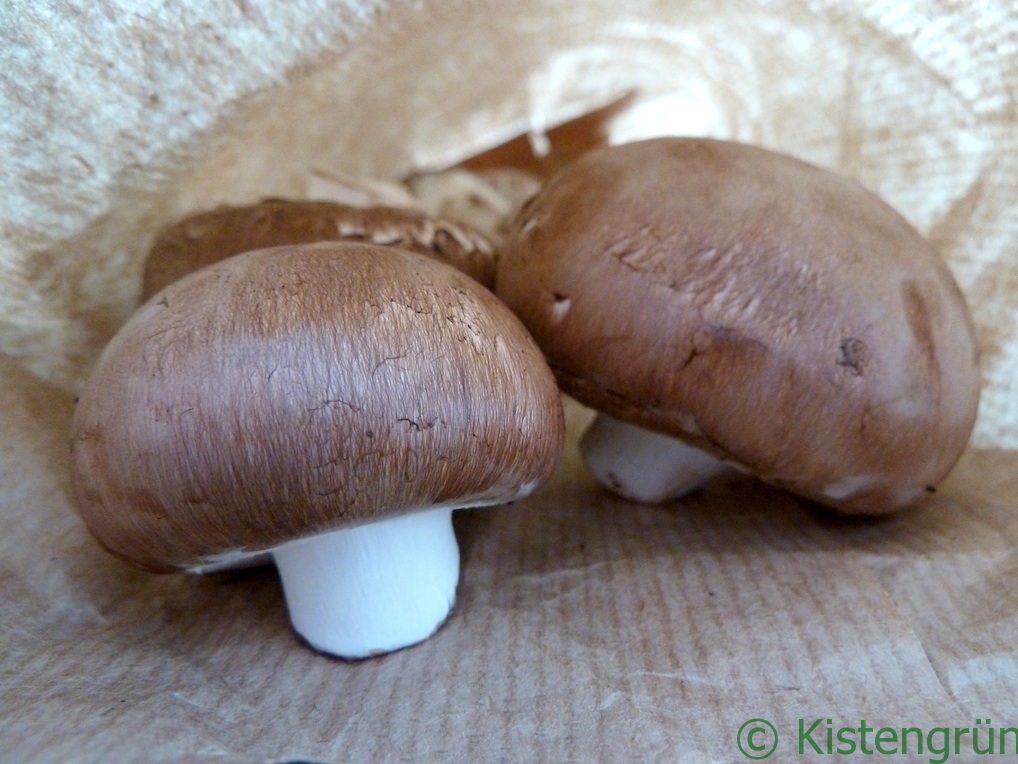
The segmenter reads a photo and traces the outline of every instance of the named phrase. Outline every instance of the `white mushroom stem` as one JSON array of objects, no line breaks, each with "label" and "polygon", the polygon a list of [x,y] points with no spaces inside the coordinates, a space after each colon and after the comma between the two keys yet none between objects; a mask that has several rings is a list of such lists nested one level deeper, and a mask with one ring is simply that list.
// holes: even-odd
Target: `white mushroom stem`
[{"label": "white mushroom stem", "polygon": [[706,453],[675,438],[650,431],[600,413],[582,437],[579,446],[581,455],[590,471],[603,485],[624,498],[641,503],[659,503],[676,499],[699,487],[716,475],[728,469],[729,465]]},{"label": "white mushroom stem", "polygon": [[281,546],[273,551],[294,629],[315,649],[345,658],[359,659],[403,648],[427,639],[444,622],[454,603],[459,573],[459,552],[452,525],[450,508],[431,509],[315,536]]}]

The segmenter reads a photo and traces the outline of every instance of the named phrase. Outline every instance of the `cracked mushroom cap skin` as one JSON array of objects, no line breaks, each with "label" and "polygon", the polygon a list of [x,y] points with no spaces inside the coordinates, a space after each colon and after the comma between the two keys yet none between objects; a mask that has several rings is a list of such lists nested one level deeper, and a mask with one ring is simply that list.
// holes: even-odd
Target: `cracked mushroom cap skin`
[{"label": "cracked mushroom cap skin", "polygon": [[478,506],[518,499],[551,474],[563,446],[564,424],[559,391],[542,355],[519,321],[487,290],[455,269],[411,252],[366,244],[326,243],[255,251],[222,261],[173,283],[134,314],[104,350],[77,404],[71,437],[73,484],[77,508],[92,534],[114,555],[137,566],[159,572],[191,568],[232,552],[267,550],[287,541],[432,506]]},{"label": "cracked mushroom cap skin", "polygon": [[848,513],[879,514],[909,505],[935,489],[959,458],[974,426],[980,387],[976,341],[968,309],[950,271],[925,240],[887,204],[852,181],[794,159],[756,147],[709,139],[663,138],[595,150],[559,174],[522,212],[498,267],[495,291],[520,317],[541,346],[565,393],[613,417],[675,437],[741,466],[770,483]]},{"label": "cracked mushroom cap skin", "polygon": [[440,260],[462,271],[490,289],[493,285],[495,246],[482,233],[465,224],[431,216],[419,211],[388,206],[358,207],[323,201],[266,200],[249,206],[224,206],[191,215],[161,230],[151,248],[144,267],[141,301],[146,301],[163,287],[204,266],[246,251],[295,244],[342,240],[397,246]]}]

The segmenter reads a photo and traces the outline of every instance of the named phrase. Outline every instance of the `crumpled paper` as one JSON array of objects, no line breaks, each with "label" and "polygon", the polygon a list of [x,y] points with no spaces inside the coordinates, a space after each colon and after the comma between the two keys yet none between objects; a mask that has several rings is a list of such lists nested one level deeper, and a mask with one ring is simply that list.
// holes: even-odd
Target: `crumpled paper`
[{"label": "crumpled paper", "polygon": [[[524,2],[270,4],[248,1],[199,7],[107,2],[85,7],[10,4],[0,10],[0,152],[7,195],[0,216],[0,604],[0,761],[593,760],[741,761],[765,737],[739,737],[745,721],[763,718],[778,732],[774,759],[858,757],[817,753],[799,733],[820,718],[813,740],[826,750],[825,729],[870,727],[970,728],[949,760],[973,760],[971,729],[1018,727],[1018,373],[1017,313],[1018,13],[1010,3],[827,2],[699,3]],[[271,568],[199,578],[137,573],[100,551],[70,506],[66,440],[73,399],[99,350],[136,305],[142,258],[159,225],[212,204],[306,194],[316,172],[393,179],[452,165],[522,133],[540,155],[552,125],[624,98],[604,124],[608,141],[667,133],[694,133],[756,142],[848,174],[880,194],[930,237],[950,265],[973,309],[982,350],[984,393],[973,444],[937,495],[892,519],[842,520],[747,478],[729,478],[670,506],[640,507],[611,498],[583,472],[574,441],[590,413],[569,403],[570,444],[556,477],[535,495],[512,506],[457,514],[463,569],[456,614],[431,641],[384,658],[350,665],[313,654],[290,632],[277,579]],[[891,760],[931,761],[943,755],[899,750]]]}]

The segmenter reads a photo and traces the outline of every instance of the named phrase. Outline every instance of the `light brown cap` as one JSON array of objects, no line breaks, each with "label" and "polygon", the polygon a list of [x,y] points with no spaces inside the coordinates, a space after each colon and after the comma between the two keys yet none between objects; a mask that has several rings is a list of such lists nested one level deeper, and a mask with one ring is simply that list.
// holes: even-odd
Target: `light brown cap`
[{"label": "light brown cap", "polygon": [[490,288],[493,284],[495,248],[491,241],[471,226],[410,209],[383,206],[359,207],[324,201],[266,200],[249,206],[221,206],[209,211],[194,214],[165,228],[158,235],[145,262],[141,300],[146,300],[168,284],[197,269],[242,252],[291,244],[344,240],[398,246],[446,262]]},{"label": "light brown cap", "polygon": [[74,493],[84,523],[105,547],[120,558],[154,571],[194,567],[229,552],[261,550],[324,531],[429,507],[491,504],[519,498],[550,474],[563,446],[564,428],[559,390],[540,352],[518,320],[490,292],[451,266],[396,248],[354,243],[322,243],[249,252],[221,262],[172,283],[125,324],[102,354],[76,406],[71,443]]},{"label": "light brown cap", "polygon": [[913,502],[940,483],[966,446],[976,415],[980,384],[974,333],[967,307],[947,267],[919,234],[883,201],[853,182],[791,158],[751,146],[706,139],[666,138],[595,150],[555,177],[522,213],[498,266],[496,292],[522,319],[544,351],[563,389],[584,403],[617,418],[675,436],[744,467],[769,482],[848,512],[881,513]]}]

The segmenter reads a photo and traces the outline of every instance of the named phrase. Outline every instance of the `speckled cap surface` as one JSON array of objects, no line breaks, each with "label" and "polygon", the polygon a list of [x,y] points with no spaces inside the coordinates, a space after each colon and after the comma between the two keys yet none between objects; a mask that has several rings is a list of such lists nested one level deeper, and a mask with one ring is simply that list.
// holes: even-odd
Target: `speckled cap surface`
[{"label": "speckled cap surface", "polygon": [[977,349],[967,306],[948,269],[929,245],[896,211],[854,182],[783,155],[736,143],[694,138],[663,138],[596,150],[558,175],[523,211],[497,272],[496,292],[521,317],[544,351],[562,387],[581,402],[615,417],[680,438],[745,467],[767,481],[846,511],[877,514],[911,503],[935,488],[957,460],[971,433],[979,396]]}]

